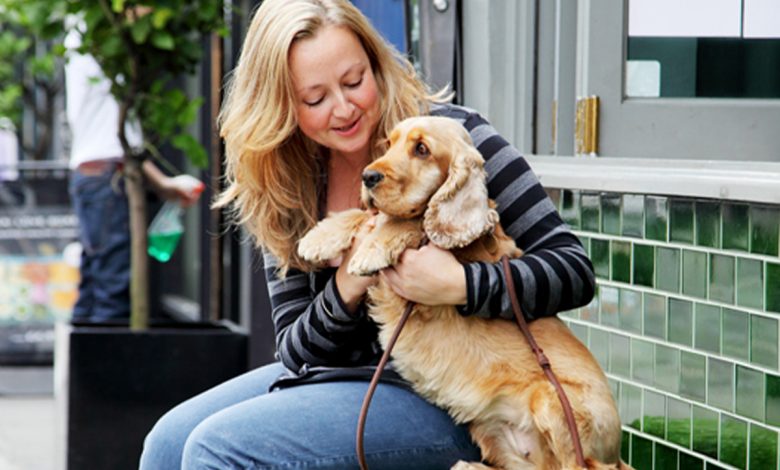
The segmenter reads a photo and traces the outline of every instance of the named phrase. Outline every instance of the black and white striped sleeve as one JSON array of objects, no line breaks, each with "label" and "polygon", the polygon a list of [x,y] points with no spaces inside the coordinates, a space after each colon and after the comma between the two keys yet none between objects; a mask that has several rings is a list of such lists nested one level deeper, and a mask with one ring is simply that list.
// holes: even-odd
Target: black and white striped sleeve
[{"label": "black and white striped sleeve", "polygon": [[[563,221],[536,176],[518,150],[511,145],[480,115],[466,108],[447,106],[443,114],[461,121],[485,160],[489,196],[496,201],[501,222],[506,232],[525,253],[522,257],[511,262],[514,283],[525,315],[529,319],[554,315],[559,312],[585,305],[594,297],[595,279],[592,264],[580,242]],[[510,301],[505,292],[506,287],[501,264],[481,263],[465,264],[467,287],[467,305],[458,308],[463,315],[512,318]]]},{"label": "black and white striped sleeve", "polygon": [[328,366],[335,367],[363,365],[370,362],[374,354],[370,344],[376,337],[375,326],[370,322],[364,310],[353,316],[347,312],[335,286],[335,276],[331,277],[320,292],[313,292],[309,274],[291,269],[284,278],[279,278],[276,258],[264,251],[264,264],[271,306],[278,355],[283,364],[292,371],[300,371],[305,366]]}]

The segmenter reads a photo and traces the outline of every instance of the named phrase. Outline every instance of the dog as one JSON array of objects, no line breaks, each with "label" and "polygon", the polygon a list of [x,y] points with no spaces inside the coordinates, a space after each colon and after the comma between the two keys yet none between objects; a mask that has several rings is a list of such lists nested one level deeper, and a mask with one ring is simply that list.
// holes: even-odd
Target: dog
[{"label": "dog", "polygon": [[[417,305],[400,335],[392,355],[395,369],[427,400],[448,411],[457,423],[468,423],[471,436],[480,449],[485,463],[459,461],[451,469],[579,469],[559,398],[537,362],[518,326],[507,320],[464,317],[452,306]],[[453,253],[460,262],[498,262],[502,256],[519,257],[522,253],[501,227],[494,202],[488,199],[484,162],[463,126],[449,118],[428,116],[405,119],[391,131],[387,152],[363,170],[362,202],[378,211],[372,230],[361,239],[346,267],[352,275],[372,275],[395,264],[405,248],[417,248],[426,240]],[[630,468],[620,461],[621,422],[605,376],[594,357],[557,317],[545,317],[529,323],[535,339],[545,352],[572,405],[588,469]],[[299,240],[298,253],[303,259],[321,266],[345,253],[371,214],[365,210],[355,209],[329,215]],[[408,302],[380,281],[368,291],[369,316],[380,326],[379,341],[385,348]]]}]

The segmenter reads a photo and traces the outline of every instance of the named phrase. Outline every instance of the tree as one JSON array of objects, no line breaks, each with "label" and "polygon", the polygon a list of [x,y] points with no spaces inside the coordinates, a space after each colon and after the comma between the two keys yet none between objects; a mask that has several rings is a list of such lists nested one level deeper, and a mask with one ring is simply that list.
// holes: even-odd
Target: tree
[{"label": "tree", "polygon": [[[202,100],[189,97],[175,85],[182,76],[193,73],[201,58],[204,34],[224,33],[222,0],[49,0],[48,4],[64,2],[69,13],[82,17],[82,44],[79,52],[91,54],[100,65],[111,86],[111,92],[119,104],[119,122],[118,137],[123,148],[124,174],[130,210],[131,258],[131,329],[147,329],[149,316],[148,267],[146,229],[147,210],[141,164],[146,157],[162,158],[158,149],[162,144],[169,143],[182,151],[196,166],[204,167],[207,162],[206,152],[194,137],[187,132],[187,126],[195,119]],[[144,137],[143,148],[131,148],[125,135],[125,123],[132,118],[140,124]]]},{"label": "tree", "polygon": [[[52,2],[45,0],[0,0],[0,117],[10,121],[17,131],[22,150],[27,157],[33,160],[42,160],[49,155],[54,128],[57,124],[54,104],[63,87],[62,59],[64,52],[61,41],[63,35],[66,12],[65,2]],[[33,114],[36,124],[35,136],[23,135],[22,116],[25,111]]]}]

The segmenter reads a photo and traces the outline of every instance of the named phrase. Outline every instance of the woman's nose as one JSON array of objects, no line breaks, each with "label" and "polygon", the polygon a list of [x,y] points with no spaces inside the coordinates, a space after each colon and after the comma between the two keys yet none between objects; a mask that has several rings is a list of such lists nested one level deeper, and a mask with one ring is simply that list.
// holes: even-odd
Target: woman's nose
[{"label": "woman's nose", "polygon": [[341,118],[347,118],[351,117],[353,112],[354,106],[347,96],[343,93],[338,95],[333,111],[334,116]]}]

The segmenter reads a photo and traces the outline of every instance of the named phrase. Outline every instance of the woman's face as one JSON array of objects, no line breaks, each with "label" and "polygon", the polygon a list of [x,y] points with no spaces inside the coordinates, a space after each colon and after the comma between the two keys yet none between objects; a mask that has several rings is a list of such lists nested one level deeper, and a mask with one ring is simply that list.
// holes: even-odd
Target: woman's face
[{"label": "woman's face", "polygon": [[325,26],[313,36],[295,41],[290,51],[290,64],[295,94],[295,106],[299,128],[310,139],[330,149],[332,154],[362,159],[367,158],[371,136],[379,120],[379,97],[376,83],[369,59],[357,36],[345,27]]}]

